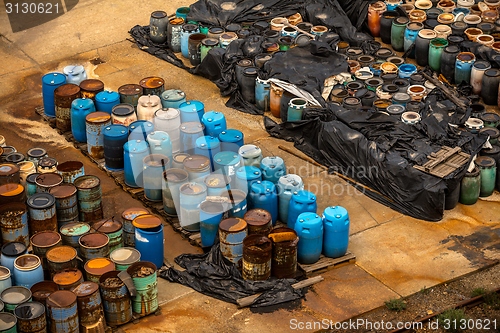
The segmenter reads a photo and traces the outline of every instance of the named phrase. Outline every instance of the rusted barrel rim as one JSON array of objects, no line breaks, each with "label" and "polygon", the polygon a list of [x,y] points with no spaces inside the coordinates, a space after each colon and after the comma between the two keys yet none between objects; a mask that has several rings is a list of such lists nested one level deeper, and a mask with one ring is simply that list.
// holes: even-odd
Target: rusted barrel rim
[{"label": "rusted barrel rim", "polygon": [[18,215],[16,215],[16,217],[22,215],[26,213],[27,209],[27,205],[21,202],[12,202],[14,203],[9,203],[0,205],[0,215],[2,215],[6,212],[11,211],[24,210],[24,212]]},{"label": "rusted barrel rim", "polygon": [[[26,320],[34,320],[46,315],[45,314],[46,312],[45,307],[43,304],[37,301],[31,301],[23,303],[22,303],[16,306],[14,310],[14,313],[17,319]],[[36,304],[40,309],[41,310],[38,316],[32,317],[27,318],[21,317],[21,312],[19,315],[18,312],[18,308],[20,311],[21,307],[28,306],[31,304]],[[33,312],[29,311],[30,315]]]},{"label": "rusted barrel rim", "polygon": [[108,278],[118,278],[118,274],[121,272],[117,270],[115,270],[107,272],[100,276],[99,281],[99,283],[98,283],[101,288],[111,290],[116,289],[114,290],[122,288],[124,285],[112,287],[107,287],[103,286],[104,281]]},{"label": "rusted barrel rim", "polygon": [[[84,235],[80,236],[78,242],[80,246],[81,247],[85,249],[97,249],[101,247],[103,247],[109,244],[109,236],[103,233],[99,233],[95,232],[97,233],[88,233]],[[102,245],[95,247],[87,246],[82,244],[81,242],[81,238],[90,235],[102,235],[106,236],[107,239],[106,243],[102,244]]]},{"label": "rusted barrel rim", "polygon": [[[77,258],[77,253],[76,249],[71,246],[67,245],[63,245],[54,247],[53,248],[48,250],[46,254],[47,261],[49,261],[52,263],[59,264],[74,260],[75,259]],[[68,258],[65,260],[55,260],[55,258],[49,258],[51,252],[54,251],[60,251],[61,249],[60,250],[61,247],[68,248],[72,249],[74,252],[71,252],[74,254],[70,257],[72,258]]]},{"label": "rusted barrel rim", "polygon": [[157,267],[154,263],[147,261],[139,261],[137,262],[132,264],[128,267],[126,271],[132,278],[133,273],[134,273],[139,269],[142,267],[146,267],[151,268],[156,272],[157,271]]},{"label": "rusted barrel rim", "polygon": [[[30,239],[30,244],[35,247],[42,249],[46,249],[52,247],[56,245],[63,240],[60,233],[48,230],[34,234]],[[40,236],[41,233],[50,233],[55,235],[58,236],[58,240],[55,243],[47,245],[38,245],[33,242],[33,239]]]}]

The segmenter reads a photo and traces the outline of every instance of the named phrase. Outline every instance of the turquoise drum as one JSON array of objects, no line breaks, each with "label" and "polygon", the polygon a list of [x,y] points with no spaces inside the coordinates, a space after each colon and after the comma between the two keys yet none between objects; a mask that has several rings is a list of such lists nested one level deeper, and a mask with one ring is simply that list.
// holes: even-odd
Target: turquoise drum
[{"label": "turquoise drum", "polygon": [[294,229],[297,233],[299,240],[297,250],[297,258],[299,263],[306,264],[312,264],[318,261],[321,255],[323,246],[323,231],[324,233],[322,217],[313,212],[306,212],[299,215],[295,224]]},{"label": "turquoise drum", "polygon": [[105,112],[111,115],[113,107],[116,105],[120,104],[120,93],[109,90],[105,90],[98,93],[95,97],[95,105],[97,110]]},{"label": "turquoise drum", "polygon": [[146,141],[138,140],[133,141],[129,141],[125,143],[123,148],[124,152],[124,174],[125,184],[130,187],[135,187],[135,188],[143,186],[143,161],[146,156],[150,153],[148,145]]},{"label": "turquoise drum", "polygon": [[265,181],[257,181],[252,184],[250,190],[249,196],[250,200],[250,205],[251,209],[262,209],[267,211],[271,214],[273,227],[275,225],[278,218],[278,198],[277,194],[276,187],[272,182],[264,180]]},{"label": "turquoise drum", "polygon": [[180,110],[181,123],[192,122],[201,122],[204,114],[204,104],[200,101],[194,100],[190,100],[192,101],[187,101],[179,105],[178,109]]},{"label": "turquoise drum", "polygon": [[161,101],[163,108],[179,108],[179,107],[182,103],[186,102],[186,94],[182,90],[176,89],[168,89],[170,90],[165,90],[161,95]]},{"label": "turquoise drum", "polygon": [[54,73],[49,73],[45,74],[42,78],[42,95],[44,110],[44,115],[51,117],[55,117],[55,101],[54,96],[55,98],[54,92],[56,88],[66,83],[67,80],[65,74],[57,72],[52,72]]},{"label": "turquoise drum", "polygon": [[150,214],[138,215],[133,221],[133,224],[135,228],[135,248],[140,252],[142,260],[151,262],[158,267],[163,267],[164,244],[163,227],[161,219],[158,217]]},{"label": "turquoise drum", "polygon": [[336,258],[345,255],[347,251],[349,238],[350,220],[347,210],[343,207],[339,206],[332,206],[325,209],[322,215],[324,232],[323,243],[323,254],[327,257]]},{"label": "turquoise drum", "polygon": [[215,111],[210,111],[202,115],[201,121],[205,127],[205,135],[210,136],[217,138],[221,132],[227,129],[226,119],[223,113]]},{"label": "turquoise drum", "polygon": [[302,98],[293,98],[289,101],[288,105],[287,116],[287,121],[289,122],[293,122],[302,120],[304,110],[307,106],[307,100],[306,100]]},{"label": "turquoise drum", "polygon": [[220,223],[223,217],[224,212],[226,212],[229,207],[221,202],[203,201],[200,205],[200,227],[201,241],[202,247],[208,247],[212,246],[215,242]]},{"label": "turquoise drum", "polygon": [[298,217],[301,213],[308,212],[316,213],[317,207],[317,203],[316,196],[312,192],[304,190],[299,190],[301,191],[294,192],[291,198],[289,203],[288,216],[287,223],[288,227],[293,229]]},{"label": "turquoise drum", "polygon": [[244,145],[244,135],[241,131],[234,129],[226,129],[219,134],[219,139],[221,143],[221,151],[232,151],[238,153],[239,148]]},{"label": "turquoise drum", "polygon": [[269,111],[270,103],[270,84],[269,80],[264,80],[257,77],[255,87],[255,103],[258,108],[263,111]]},{"label": "turquoise drum", "polygon": [[[406,26],[406,28],[404,34],[404,40],[403,42],[404,46],[404,50],[405,52],[409,50],[410,48],[416,41],[419,31],[423,29],[424,27],[423,23],[417,22],[409,22]],[[407,55],[411,58],[415,58],[415,49],[414,49]]]},{"label": "turquoise drum", "polygon": [[[132,277],[133,284],[136,290],[136,295],[132,297],[132,308],[133,312],[139,315],[144,316],[154,312],[158,309],[158,298],[157,275],[157,267],[162,267],[147,261],[141,261],[131,265],[127,270],[128,275]],[[143,273],[145,272],[149,272],[149,274]],[[142,272],[139,275],[138,272]]]},{"label": "turquoise drum", "polygon": [[255,182],[262,180],[262,173],[259,167],[252,166],[242,166],[236,170],[236,175],[235,188],[240,190],[247,194],[250,192],[251,185]]},{"label": "turquoise drum", "polygon": [[71,128],[72,134],[74,138],[77,142],[87,142],[86,125],[86,116],[91,113],[96,111],[95,105],[92,99],[82,98],[78,98],[73,101],[71,105]]}]

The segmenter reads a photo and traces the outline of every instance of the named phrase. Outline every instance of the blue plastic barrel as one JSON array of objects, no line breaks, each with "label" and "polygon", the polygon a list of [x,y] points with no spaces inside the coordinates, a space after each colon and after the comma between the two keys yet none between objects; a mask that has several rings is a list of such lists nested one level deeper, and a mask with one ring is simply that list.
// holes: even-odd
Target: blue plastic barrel
[{"label": "blue plastic barrel", "polygon": [[107,126],[111,125],[111,116],[105,112],[96,111],[91,113],[86,116],[86,123],[87,145],[87,150],[89,155],[95,159],[102,159],[104,156],[104,139],[103,134],[104,130]]},{"label": "blue plastic barrel", "polygon": [[52,72],[54,73],[49,73],[45,74],[42,78],[42,93],[44,110],[44,114],[50,117],[55,117],[55,109],[54,90],[58,87],[66,83],[66,76],[62,73],[56,72]]},{"label": "blue plastic barrel", "polygon": [[227,198],[230,203],[229,216],[232,217],[243,218],[247,210],[247,193],[237,189],[232,189],[222,193],[221,196]]},{"label": "blue plastic barrel", "polygon": [[203,114],[201,122],[205,125],[205,134],[208,136],[212,136],[218,138],[220,133],[227,129],[226,119],[223,113],[215,111],[210,111],[204,114]]},{"label": "blue plastic barrel", "polygon": [[182,185],[179,189],[180,193],[180,212],[179,216],[180,220],[180,226],[184,229],[188,231],[198,231],[200,227],[200,212],[199,205],[206,199],[207,193],[207,189],[205,185],[201,183],[191,182]]},{"label": "blue plastic barrel", "polygon": [[192,101],[187,101],[180,104],[178,108],[180,111],[181,123],[190,122],[201,122],[204,114],[204,104],[200,101],[194,100],[190,100]]},{"label": "blue plastic barrel", "polygon": [[66,290],[58,290],[49,295],[46,301],[46,305],[49,319],[49,332],[79,333],[79,319],[77,309],[77,297],[72,291]]},{"label": "blue plastic barrel", "polygon": [[278,198],[277,194],[276,187],[272,182],[267,181],[257,181],[252,184],[249,195],[250,201],[250,205],[251,209],[255,208],[259,209],[263,209],[267,211],[271,214],[273,227],[275,225],[278,218]]},{"label": "blue plastic barrel", "polygon": [[251,185],[255,182],[262,180],[262,173],[259,167],[252,166],[242,166],[236,170],[236,177],[235,188],[241,190],[247,194],[250,192]]},{"label": "blue plastic barrel", "polygon": [[25,287],[29,289],[36,283],[44,280],[44,272],[41,263],[41,259],[37,256],[33,254],[25,254],[16,258],[14,265],[14,278],[16,282],[16,285]]},{"label": "blue plastic barrel", "polygon": [[151,154],[159,154],[164,155],[168,157],[171,162],[173,154],[172,149],[172,143],[170,137],[168,133],[163,131],[154,131],[149,133],[147,137],[147,141],[150,148]]},{"label": "blue plastic barrel", "polygon": [[213,136],[203,136],[196,139],[194,153],[196,155],[202,155],[208,157],[210,160],[211,170],[214,170],[214,156],[220,152],[220,142],[218,138]]},{"label": "blue plastic barrel", "polygon": [[244,145],[244,134],[240,131],[236,129],[226,129],[219,134],[219,139],[221,143],[221,151],[232,151],[238,153],[239,148]]},{"label": "blue plastic barrel", "polygon": [[264,80],[257,77],[256,79],[255,88],[255,103],[257,107],[261,110],[265,111],[269,111],[270,105],[270,84],[269,80]]},{"label": "blue plastic barrel", "polygon": [[261,162],[262,178],[275,184],[276,184],[281,177],[286,174],[286,168],[284,160],[278,156],[270,156],[262,159]]},{"label": "blue plastic barrel", "polygon": [[220,173],[226,176],[231,178],[231,186],[235,188],[236,182],[236,170],[241,166],[241,160],[239,156],[236,152],[232,151],[221,151],[214,156],[214,170],[218,173]]},{"label": "blue plastic barrel", "polygon": [[95,98],[95,104],[96,108],[98,111],[102,111],[110,114],[110,116],[112,112],[112,108],[116,105],[120,104],[120,96],[118,92],[110,91],[111,90],[106,90],[98,93]]},{"label": "blue plastic barrel", "polygon": [[196,140],[199,138],[204,136],[204,125],[197,121],[189,122],[180,124],[180,152],[190,154],[194,154],[194,150],[196,146]]},{"label": "blue plastic barrel", "polygon": [[298,261],[303,264],[312,264],[319,260],[322,251],[323,241],[323,223],[320,216],[313,212],[306,212],[299,215],[295,224],[294,229],[296,231],[299,238],[297,253]]},{"label": "blue plastic barrel", "polygon": [[145,198],[151,201],[162,201],[162,185],[161,181],[163,172],[170,168],[170,161],[168,157],[164,155],[158,154],[150,154],[143,159],[143,182],[144,192]]},{"label": "blue plastic barrel", "polygon": [[154,126],[152,122],[145,120],[139,120],[132,122],[129,126],[129,140],[139,140],[146,141],[149,134],[154,131]]},{"label": "blue plastic barrel", "polygon": [[123,147],[124,155],[124,178],[126,186],[135,187],[143,187],[143,159],[150,153],[149,148],[147,142],[140,140],[126,142]]},{"label": "blue plastic barrel", "polygon": [[279,206],[279,220],[284,223],[286,223],[288,219],[289,202],[294,192],[301,190],[303,190],[304,186],[303,182],[300,176],[293,174],[288,174],[281,177],[280,178],[277,185]]},{"label": "blue plastic barrel", "polygon": [[94,103],[92,99],[82,98],[78,98],[73,101],[71,105],[71,128],[72,134],[75,140],[79,142],[87,142],[86,129],[86,116],[91,113],[96,111]]},{"label": "blue plastic barrel", "polygon": [[348,246],[350,221],[347,210],[341,206],[332,206],[326,208],[323,213],[323,225],[324,229],[323,246],[323,253],[325,256],[333,258],[340,257],[346,254]]},{"label": "blue plastic barrel", "polygon": [[135,247],[141,254],[141,260],[145,261],[149,261],[155,264],[158,268],[163,266],[164,244],[163,227],[161,219],[159,217],[149,214],[137,216],[133,221],[133,224],[135,228]]},{"label": "blue plastic barrel", "polygon": [[1,254],[0,261],[1,265],[9,269],[11,273],[11,278],[13,286],[16,284],[15,277],[13,274],[14,270],[14,263],[16,258],[27,253],[27,247],[24,243],[18,242],[11,242],[3,245],[1,250]]},{"label": "blue plastic barrel", "polygon": [[218,231],[220,222],[221,222],[224,213],[229,207],[219,202],[203,201],[200,205],[200,225],[201,243],[203,247],[208,247],[213,245],[215,241]]},{"label": "blue plastic barrel", "polygon": [[311,212],[316,213],[317,207],[316,196],[311,192],[304,190],[300,190],[293,193],[289,203],[289,206],[287,222],[288,227],[293,229],[298,216],[302,213],[307,212]]},{"label": "blue plastic barrel", "polygon": [[123,125],[116,124],[105,127],[103,133],[104,155],[105,165],[108,170],[122,170],[124,167],[124,159],[123,148],[124,144],[128,141],[128,128]]},{"label": "blue plastic barrel", "polygon": [[186,95],[182,90],[176,89],[168,89],[170,90],[165,90],[161,95],[161,102],[163,107],[166,108],[177,108],[183,103],[186,101]]}]

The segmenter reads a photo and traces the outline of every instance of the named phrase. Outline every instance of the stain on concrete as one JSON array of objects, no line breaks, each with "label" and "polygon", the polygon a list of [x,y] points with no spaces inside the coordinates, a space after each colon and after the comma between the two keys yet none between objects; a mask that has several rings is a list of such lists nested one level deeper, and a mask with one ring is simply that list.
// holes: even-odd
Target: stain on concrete
[{"label": "stain on concrete", "polygon": [[500,228],[494,228],[484,227],[471,234],[466,236],[454,235],[449,236],[448,238],[441,241],[441,244],[449,244],[448,249],[460,253],[474,266],[482,266],[494,264],[498,261],[486,258],[484,251],[487,250],[500,250]]}]

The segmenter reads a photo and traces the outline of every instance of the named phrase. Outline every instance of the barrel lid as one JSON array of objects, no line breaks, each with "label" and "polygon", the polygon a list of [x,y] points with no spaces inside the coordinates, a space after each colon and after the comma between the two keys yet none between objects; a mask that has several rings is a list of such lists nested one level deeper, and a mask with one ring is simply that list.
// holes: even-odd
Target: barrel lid
[{"label": "barrel lid", "polygon": [[408,112],[404,112],[401,116],[403,123],[410,124],[414,124],[418,123],[421,119],[421,116],[416,112],[410,111],[406,111]]},{"label": "barrel lid", "polygon": [[4,163],[0,164],[0,177],[6,177],[14,174],[19,172],[20,170],[20,169],[16,164],[10,163]]},{"label": "barrel lid", "polygon": [[154,76],[150,76],[152,77],[147,77],[140,80],[139,85],[145,89],[156,89],[164,85],[165,82],[163,78]]},{"label": "barrel lid", "polygon": [[80,92],[80,88],[78,85],[70,83],[66,83],[56,88],[54,92],[55,95],[61,97],[70,97],[76,95]]},{"label": "barrel lid", "polygon": [[109,238],[106,234],[102,233],[87,233],[89,234],[82,235],[79,239],[79,244],[82,246],[89,248],[98,248],[104,246],[109,243]]},{"label": "barrel lid", "polygon": [[478,60],[474,63],[473,67],[481,70],[485,70],[491,67],[491,65],[489,61],[483,60]]},{"label": "barrel lid", "polygon": [[207,189],[205,185],[200,183],[197,183],[192,182],[181,185],[180,190],[179,188],[180,192],[181,193],[185,195],[196,195],[205,192]]},{"label": "barrel lid", "polygon": [[185,169],[194,170],[202,170],[210,167],[210,160],[208,157],[201,155],[196,155],[196,154],[188,157],[184,159],[183,164],[183,165]]},{"label": "barrel lid", "polygon": [[242,179],[250,180],[261,179],[262,175],[260,168],[253,166],[244,166],[237,169],[236,174],[237,178]]},{"label": "barrel lid", "polygon": [[[243,75],[250,76],[257,76],[258,72],[258,68],[253,66],[251,66],[243,69]],[[284,38],[286,38],[285,36]]]},{"label": "barrel lid", "polygon": [[87,79],[80,82],[80,88],[86,91],[90,91],[94,92],[96,91],[100,91],[104,89],[104,84],[101,80],[95,79]]},{"label": "barrel lid", "polygon": [[216,27],[211,27],[209,30],[210,33],[219,34],[224,32],[224,29],[221,27],[214,26]]},{"label": "barrel lid", "polygon": [[225,117],[223,113],[215,111],[210,111],[203,114],[202,120],[206,122],[216,122],[225,119]]},{"label": "barrel lid", "polygon": [[143,89],[140,85],[136,84],[126,84],[124,85],[123,85],[118,88],[118,92],[119,94],[128,95],[142,95],[143,91]]},{"label": "barrel lid", "polygon": [[269,157],[264,157],[261,161],[261,166],[265,166],[271,168],[275,168],[275,167],[280,165],[284,165],[284,161],[281,157],[277,156],[267,156]]},{"label": "barrel lid", "polygon": [[489,112],[482,114],[480,117],[481,120],[483,120],[483,122],[491,122],[489,123],[499,122],[500,120],[500,116],[497,114],[492,112]]},{"label": "barrel lid", "polygon": [[128,247],[124,247],[122,248],[118,248],[111,252],[110,257],[110,258],[114,263],[121,264],[130,264],[139,261],[141,256],[140,252],[137,249]]},{"label": "barrel lid", "polygon": [[254,157],[258,156],[262,154],[261,148],[255,145],[248,144],[240,147],[238,151],[239,155],[245,157]]},{"label": "barrel lid", "polygon": [[50,187],[49,193],[53,195],[57,199],[66,198],[75,195],[77,191],[76,187],[71,183],[64,183],[51,188]]},{"label": "barrel lid", "polygon": [[295,201],[306,204],[315,202],[316,200],[316,195],[313,193],[309,191],[305,190],[300,190],[295,192],[294,192],[292,196]]},{"label": "barrel lid", "polygon": [[121,137],[125,135],[128,136],[128,129],[126,126],[118,124],[114,124],[106,127],[103,133],[104,138],[105,137]]},{"label": "barrel lid", "polygon": [[15,147],[11,146],[3,146],[2,148],[3,150],[2,155],[5,156],[9,155],[9,154],[17,151]]},{"label": "barrel lid", "polygon": [[489,135],[490,138],[495,139],[499,137],[500,136],[500,132],[497,128],[489,127],[484,127],[486,128],[483,128],[478,132],[483,133]]},{"label": "barrel lid", "polygon": [[77,297],[76,296],[72,291],[66,290],[59,290],[50,294],[47,298],[46,302],[47,306],[54,308],[59,308],[68,307],[76,302]]},{"label": "barrel lid", "polygon": [[243,137],[243,133],[240,131],[236,129],[226,129],[219,134],[219,140],[222,142],[236,142],[240,141]]},{"label": "barrel lid", "polygon": [[386,111],[391,115],[400,115],[405,112],[405,106],[404,106],[400,104],[392,104],[388,106],[387,105]]},{"label": "barrel lid", "polygon": [[325,208],[323,215],[326,217],[338,219],[342,219],[348,216],[348,212],[347,209],[341,206],[332,206]]},{"label": "barrel lid", "polygon": [[35,180],[35,184],[47,187],[54,186],[59,184],[63,181],[63,177],[60,174],[56,173],[45,173],[38,175]]},{"label": "barrel lid", "polygon": [[470,129],[476,129],[478,130],[484,127],[484,123],[481,119],[470,117],[469,117],[465,123],[465,126]]},{"label": "barrel lid", "polygon": [[180,127],[181,132],[183,132],[187,134],[194,134],[198,133],[203,132],[205,128],[204,124],[197,122],[184,122],[186,123],[182,123]]},{"label": "barrel lid", "polygon": [[213,38],[204,38],[201,42],[203,45],[208,46],[214,46],[218,45],[219,41],[217,39]]},{"label": "barrel lid", "polygon": [[42,78],[42,82],[47,85],[52,85],[52,86],[56,85],[60,85],[65,83],[66,81],[66,77],[63,73],[57,72],[51,72],[53,73],[48,73],[43,76]]},{"label": "barrel lid", "polygon": [[37,161],[38,166],[45,168],[50,168],[55,167],[58,163],[56,159],[51,157],[44,157]]},{"label": "barrel lid", "polygon": [[83,72],[84,71],[84,67],[81,65],[67,65],[69,66],[65,66],[63,70],[64,74],[69,75],[77,75]]},{"label": "barrel lid", "polygon": [[122,224],[120,221],[116,221],[112,218],[110,219],[104,219],[100,221],[96,222],[92,224],[92,229],[99,232],[106,233],[106,234],[113,233],[118,231],[122,228]]},{"label": "barrel lid", "polygon": [[170,25],[180,25],[184,24],[184,18],[180,17],[174,17],[170,19],[169,22]]},{"label": "barrel lid", "polygon": [[299,176],[295,174],[286,174],[288,175],[281,176],[278,181],[280,188],[287,189],[292,189],[294,188],[303,186],[303,182],[300,176]]},{"label": "barrel lid", "polygon": [[491,167],[495,166],[495,161],[493,158],[486,156],[480,156],[476,158],[475,163],[478,167]]},{"label": "barrel lid", "polygon": [[162,223],[161,219],[158,217],[154,215],[150,214],[143,214],[145,215],[140,215],[135,218],[134,219],[132,223],[136,228],[145,229],[150,229],[155,228],[161,225]]},{"label": "barrel lid", "polygon": [[197,148],[206,149],[215,149],[219,147],[220,146],[220,142],[218,138],[210,136],[203,136],[198,138],[197,137],[195,144]]},{"label": "barrel lid", "polygon": [[30,148],[32,149],[28,150],[27,154],[29,157],[38,158],[42,157],[43,156],[47,155],[47,151],[45,149],[37,147],[33,148]]},{"label": "barrel lid", "polygon": [[39,299],[41,299],[45,300],[50,294],[58,290],[59,287],[58,287],[56,283],[52,281],[45,280],[36,283],[32,286],[30,290],[31,290],[33,296]]},{"label": "barrel lid", "polygon": [[86,176],[81,176],[77,178],[74,182],[74,185],[79,189],[90,189],[100,185],[100,180],[97,176],[89,175],[84,175]]},{"label": "barrel lid", "polygon": [[142,130],[143,133],[147,133],[152,131],[154,128],[154,126],[152,122],[145,120],[139,120],[132,122],[129,126],[129,132],[140,130]]},{"label": "barrel lid", "polygon": [[95,106],[93,100],[89,98],[84,98],[78,98],[72,101],[71,106],[72,109],[79,110],[84,110],[95,111]]},{"label": "barrel lid", "polygon": [[227,186],[230,182],[230,177],[226,176],[222,174],[211,174],[206,177],[204,181],[205,185],[209,188],[223,188]]},{"label": "barrel lid", "polygon": [[275,184],[269,181],[263,180],[265,181],[257,181],[251,184],[251,191],[254,193],[262,194],[271,193],[276,193],[276,188]]},{"label": "barrel lid", "polygon": [[168,156],[161,154],[150,154],[145,157],[144,156],[143,163],[144,167],[162,167],[163,165],[163,169],[164,169],[168,168],[169,160]]},{"label": "barrel lid", "polygon": [[181,103],[179,106],[180,111],[183,112],[197,112],[203,110],[204,110],[204,103],[203,103],[200,101],[195,100],[191,100]]},{"label": "barrel lid", "polygon": [[187,153],[177,153],[173,155],[173,161],[175,161],[177,163],[183,163],[184,159],[185,159],[191,155]]},{"label": "barrel lid", "polygon": [[256,226],[260,226],[268,224],[271,220],[272,219],[271,215],[267,210],[258,208],[254,208],[254,209],[249,210],[245,213],[243,218],[249,225]]},{"label": "barrel lid", "polygon": [[15,202],[13,203],[9,203],[0,205],[0,215],[6,216],[4,215],[8,213],[9,218],[10,217],[16,217],[22,215],[26,213],[26,206],[24,203],[20,202]]},{"label": "barrel lid", "polygon": [[213,157],[215,162],[220,165],[236,165],[240,161],[240,157],[237,153],[230,151],[223,151],[218,153]]},{"label": "barrel lid", "polygon": [[4,157],[6,162],[14,163],[18,163],[25,160],[25,155],[19,152],[14,152],[12,153],[11,153]]},{"label": "barrel lid", "polygon": [[183,169],[175,168],[171,168],[167,170],[166,170],[164,174],[163,175],[166,180],[170,182],[182,182],[187,180],[188,178],[188,172]]},{"label": "barrel lid", "polygon": [[128,152],[141,153],[148,151],[148,145],[146,141],[142,140],[130,140],[132,141],[127,141],[124,145],[124,151]]},{"label": "barrel lid", "polygon": [[166,101],[178,101],[183,99],[187,96],[186,95],[182,90],[176,89],[168,89],[170,90],[166,90],[161,94],[161,98]]},{"label": "barrel lid", "polygon": [[500,153],[500,146],[496,145],[492,145],[492,147],[488,149],[483,148],[482,150],[481,148],[481,155],[486,156],[495,156]]},{"label": "barrel lid", "polygon": [[55,263],[62,263],[67,262],[76,258],[77,254],[77,253],[76,249],[70,246],[66,245],[62,245],[60,246],[54,247],[49,250],[46,252],[46,256],[47,260],[48,260]]},{"label": "barrel lid", "polygon": [[493,77],[500,76],[500,70],[499,70],[495,68],[489,68],[491,69],[487,69],[484,73],[484,75]]},{"label": "barrel lid", "polygon": [[150,140],[159,141],[166,141],[170,140],[170,137],[168,133],[163,131],[153,131],[147,135],[147,141],[149,142]]},{"label": "barrel lid", "polygon": [[0,195],[6,197],[10,197],[15,196],[20,194],[24,191],[24,187],[20,184],[12,183],[6,183],[8,184],[0,185]]},{"label": "barrel lid", "polygon": [[94,258],[87,261],[84,266],[84,269],[87,273],[100,276],[107,272],[115,270],[115,263],[109,259],[107,258],[102,257],[98,258]]},{"label": "barrel lid", "polygon": [[140,215],[149,214],[151,213],[146,209],[141,207],[133,207],[127,209],[122,212],[122,219],[126,220],[131,221],[136,217]]},{"label": "barrel lid", "polygon": [[86,117],[86,121],[87,123],[100,124],[105,123],[110,121],[111,117],[111,115],[105,112],[100,111],[96,111],[96,112],[89,113]]},{"label": "barrel lid", "polygon": [[[72,292],[78,297],[85,297],[91,295],[97,291],[98,291],[99,287],[97,283],[90,281],[87,281],[83,282],[79,285],[74,288],[73,288]],[[113,266],[114,268],[114,263]]]},{"label": "barrel lid", "polygon": [[180,114],[180,110],[175,108],[164,108],[157,110],[155,113],[155,119],[168,120],[177,118]]},{"label": "barrel lid", "polygon": [[125,103],[121,103],[114,106],[113,106],[112,110],[112,114],[118,116],[128,116],[135,112],[134,106],[131,104]]},{"label": "barrel lid", "polygon": [[82,162],[78,161],[66,161],[62,163],[57,165],[56,169],[60,172],[72,172],[77,171],[82,169],[83,171],[84,166]]},{"label": "barrel lid", "polygon": [[246,229],[247,229],[247,223],[244,219],[238,218],[229,218],[221,221],[219,225],[219,229],[226,232],[240,232]]},{"label": "barrel lid", "polygon": [[88,223],[80,222],[72,222],[64,225],[60,228],[60,233],[65,236],[79,236],[85,234],[89,232],[91,228],[89,224]]},{"label": "barrel lid", "polygon": [[11,243],[7,243],[2,246],[2,254],[8,256],[17,256],[21,254],[26,253],[27,249],[26,245],[20,242],[9,242]]},{"label": "barrel lid", "polygon": [[14,311],[15,315],[19,318],[24,319],[34,319],[39,317],[45,314],[45,306],[42,304],[38,302],[34,301],[30,301],[25,303],[17,305]]},{"label": "barrel lid", "polygon": [[50,207],[55,204],[55,198],[52,194],[48,193],[36,193],[30,197],[27,202],[28,206],[34,209],[45,209]]},{"label": "barrel lid", "polygon": [[5,312],[1,312],[0,315],[0,331],[5,332],[6,332],[11,329],[16,327],[17,322],[17,318],[14,314]]},{"label": "barrel lid", "polygon": [[306,223],[304,224],[316,223],[322,220],[320,216],[314,212],[304,212],[299,215],[297,219],[297,223]]},{"label": "barrel lid", "polygon": [[6,279],[10,277],[11,275],[10,269],[4,266],[0,266],[0,281]]},{"label": "barrel lid", "polygon": [[58,232],[47,230],[46,231],[42,231],[35,234],[31,237],[30,241],[32,245],[32,246],[40,248],[49,247],[51,247],[55,245],[60,241],[61,241],[61,237]]},{"label": "barrel lid", "polygon": [[[69,268],[56,273],[53,277],[53,281],[57,284],[61,286],[64,286],[71,285],[77,282],[82,279],[83,275],[81,271],[79,269],[73,268]],[[51,294],[50,298],[54,294]]]},{"label": "barrel lid", "polygon": [[23,269],[30,270],[28,269],[33,269],[40,265],[41,263],[40,258],[37,256],[33,254],[25,254],[16,258],[14,262],[14,266],[21,270]]},{"label": "barrel lid", "polygon": [[118,93],[114,91],[109,90],[105,90],[100,92],[95,96],[96,101],[100,102],[101,103],[113,103],[119,100],[120,97]]}]

